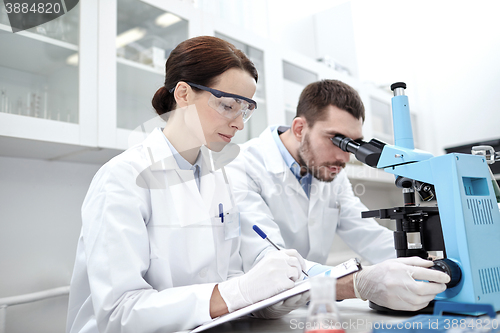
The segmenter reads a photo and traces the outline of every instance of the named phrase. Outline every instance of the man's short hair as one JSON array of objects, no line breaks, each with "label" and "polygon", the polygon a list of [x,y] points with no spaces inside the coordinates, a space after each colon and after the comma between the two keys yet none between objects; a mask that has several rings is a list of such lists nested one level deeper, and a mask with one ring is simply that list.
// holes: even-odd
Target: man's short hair
[{"label": "man's short hair", "polygon": [[308,126],[312,127],[316,121],[322,120],[326,118],[325,108],[331,105],[348,112],[357,119],[365,120],[365,111],[363,103],[358,93],[350,86],[338,80],[322,80],[317,82],[312,83],[305,87],[301,94],[297,108],[297,112],[296,116],[304,117],[306,119]]}]

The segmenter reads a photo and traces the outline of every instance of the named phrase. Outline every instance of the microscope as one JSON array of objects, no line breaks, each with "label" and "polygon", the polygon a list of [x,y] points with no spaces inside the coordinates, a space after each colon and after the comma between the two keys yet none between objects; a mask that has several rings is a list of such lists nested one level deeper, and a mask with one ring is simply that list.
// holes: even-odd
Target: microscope
[{"label": "microscope", "polygon": [[[378,168],[395,175],[395,185],[403,190],[404,206],[363,212],[362,217],[373,217],[395,220],[394,243],[397,257],[418,256],[425,259],[434,259],[434,268],[447,273],[451,278],[445,291],[436,296],[435,300],[472,304],[490,304],[496,312],[500,310],[500,214],[494,187],[492,183],[487,158],[484,154],[473,155],[453,153],[435,157],[431,154],[414,148],[408,100],[405,94],[406,84],[401,81],[390,86],[394,93],[392,104],[394,135],[394,145],[386,144],[376,139],[366,142],[337,135],[331,139],[333,143],[344,151],[354,154],[357,159],[371,167]],[[423,201],[437,200],[437,206],[424,206],[416,204],[415,191]],[[371,308],[378,309],[376,304],[369,304]]]}]

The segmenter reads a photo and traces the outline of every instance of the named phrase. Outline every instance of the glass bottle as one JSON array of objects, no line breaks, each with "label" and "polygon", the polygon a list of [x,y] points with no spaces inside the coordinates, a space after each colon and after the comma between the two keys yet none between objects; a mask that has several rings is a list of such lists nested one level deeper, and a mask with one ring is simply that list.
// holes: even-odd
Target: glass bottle
[{"label": "glass bottle", "polygon": [[336,278],[329,276],[319,276],[311,279],[311,300],[309,305],[307,318],[304,329],[304,333],[344,333],[344,332],[336,304]]},{"label": "glass bottle", "polygon": [[6,108],[7,100],[7,93],[6,88],[2,87],[0,89],[0,112],[7,112],[7,106]]}]

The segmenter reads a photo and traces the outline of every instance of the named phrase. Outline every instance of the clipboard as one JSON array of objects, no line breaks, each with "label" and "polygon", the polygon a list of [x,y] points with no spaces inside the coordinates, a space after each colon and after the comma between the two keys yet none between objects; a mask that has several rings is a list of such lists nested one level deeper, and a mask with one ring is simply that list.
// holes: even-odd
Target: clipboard
[{"label": "clipboard", "polygon": [[[260,301],[235,311],[219,317],[199,326],[188,333],[197,333],[219,325],[223,323],[231,321],[252,313],[257,310],[265,308],[293,296],[306,292],[311,289],[310,278],[296,283],[294,287],[271,297]],[[315,276],[330,276],[339,278],[357,271],[361,269],[361,264],[357,258],[354,258],[340,264],[325,272]]]},{"label": "clipboard", "polygon": [[293,288],[289,289],[271,297],[260,301],[235,311],[231,313],[226,314],[204,324],[199,326],[188,333],[195,333],[203,331],[229,321],[234,320],[258,310],[262,309],[277,303],[288,298],[305,292],[310,290],[310,280],[306,279],[297,283]]}]

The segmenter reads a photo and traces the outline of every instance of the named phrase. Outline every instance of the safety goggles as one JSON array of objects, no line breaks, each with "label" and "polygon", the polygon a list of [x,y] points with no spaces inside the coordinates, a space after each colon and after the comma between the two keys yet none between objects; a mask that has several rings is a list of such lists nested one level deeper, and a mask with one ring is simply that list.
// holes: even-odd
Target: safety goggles
[{"label": "safety goggles", "polygon": [[243,122],[247,122],[257,107],[257,103],[253,100],[239,95],[228,93],[189,82],[186,82],[188,85],[211,93],[208,103],[209,106],[214,109],[223,116],[229,119],[236,119],[241,113],[242,115]]}]

